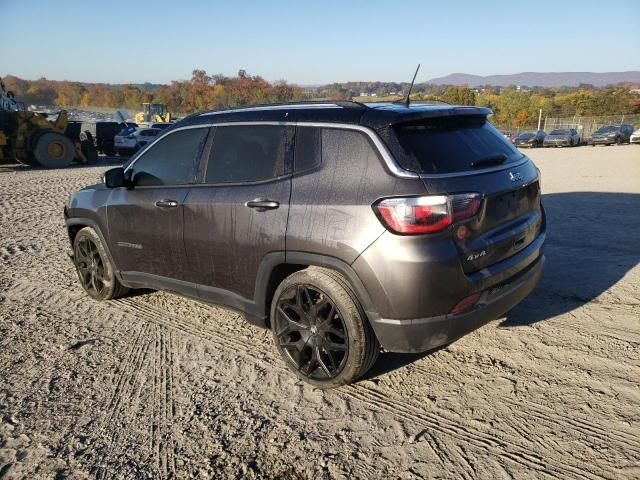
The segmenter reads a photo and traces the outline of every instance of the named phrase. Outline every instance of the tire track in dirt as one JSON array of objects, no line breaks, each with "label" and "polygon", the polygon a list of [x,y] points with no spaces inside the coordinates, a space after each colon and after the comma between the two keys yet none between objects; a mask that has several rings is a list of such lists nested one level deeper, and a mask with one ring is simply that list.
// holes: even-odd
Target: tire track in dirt
[{"label": "tire track in dirt", "polygon": [[[350,399],[375,411],[384,411],[408,424],[425,428],[432,433],[438,433],[465,446],[465,450],[475,451],[482,455],[492,455],[523,468],[548,476],[568,476],[587,479],[603,478],[579,466],[549,461],[539,455],[531,453],[531,439],[499,436],[479,430],[457,419],[449,419],[443,412],[434,409],[427,411],[402,398],[397,398],[393,391],[373,389],[359,384],[342,388],[334,393],[338,396]],[[109,303],[105,308],[110,308],[114,305],[120,307],[130,314],[145,322],[145,331],[153,324],[177,330],[212,342],[232,354],[255,360],[256,353],[272,355],[273,350],[268,350],[257,342],[249,346],[229,338],[223,330],[210,325],[204,328],[167,312],[142,303],[132,298],[123,298]],[[163,419],[167,419],[169,405],[167,381],[170,375],[167,371],[167,365],[160,363],[161,377],[159,389],[161,414]],[[158,455],[164,471],[169,472],[171,455],[161,448]],[[67,297],[61,303],[86,302],[85,298],[79,298],[62,289],[60,298]],[[451,449],[456,447],[448,445],[441,441],[440,446],[447,446],[444,451],[454,464],[459,463],[455,459],[459,454]],[[136,348],[135,359],[128,364],[136,364],[138,371],[142,348],[139,344]],[[285,374],[289,373],[283,364],[275,364],[271,367]],[[160,349],[163,353],[161,359],[170,358],[166,352],[166,343],[163,339]],[[120,391],[132,383],[133,379],[128,375]],[[117,399],[122,396],[116,392],[116,400],[110,403],[120,403]],[[111,408],[113,418],[117,408]],[[32,286],[31,291],[38,290]],[[106,451],[104,457],[109,456]]]},{"label": "tire track in dirt", "polygon": [[151,450],[155,458],[158,471],[158,478],[174,478],[176,474],[175,451],[175,445],[173,435],[173,425],[176,412],[176,406],[174,396],[174,383],[173,374],[174,352],[173,331],[154,323],[156,335],[155,342],[153,377],[153,396],[151,434]]},{"label": "tire track in dirt", "polygon": [[[501,401],[510,407],[510,411],[520,414],[525,413],[533,419],[536,423],[547,426],[550,431],[561,425],[570,430],[578,432],[588,438],[596,438],[604,447],[614,443],[620,451],[631,452],[640,460],[640,436],[635,436],[621,430],[612,431],[603,428],[595,422],[596,417],[588,418],[580,415],[579,411],[573,411],[571,416],[564,415],[545,405],[521,398],[512,398],[508,396],[502,396]],[[442,381],[443,371],[447,372],[447,377],[456,379],[457,373],[453,365],[457,365],[459,363],[443,362],[434,354],[429,359],[438,366],[431,370],[427,367],[422,365],[413,365],[411,370],[432,378],[435,381]],[[517,414],[506,419],[511,427],[526,437],[527,433],[520,428],[516,423],[520,418]],[[540,445],[548,448],[541,440]],[[562,446],[556,446],[556,449],[562,449]]]},{"label": "tire track in dirt", "polygon": [[9,261],[14,255],[27,254],[36,252],[40,249],[38,245],[34,244],[8,244],[10,245],[0,246],[0,257],[4,261]]},{"label": "tire track in dirt", "polygon": [[[146,323],[139,327],[138,333],[130,348],[128,356],[122,366],[112,398],[107,407],[107,411],[100,426],[94,436],[93,445],[103,445],[100,454],[100,460],[94,473],[98,480],[111,478],[108,462],[113,455],[114,449],[120,446],[122,437],[127,432],[123,428],[112,428],[120,424],[115,420],[127,413],[126,405],[132,402],[136,384],[139,380],[151,345],[148,337],[151,326]],[[112,431],[104,443],[102,438],[108,431]]]}]

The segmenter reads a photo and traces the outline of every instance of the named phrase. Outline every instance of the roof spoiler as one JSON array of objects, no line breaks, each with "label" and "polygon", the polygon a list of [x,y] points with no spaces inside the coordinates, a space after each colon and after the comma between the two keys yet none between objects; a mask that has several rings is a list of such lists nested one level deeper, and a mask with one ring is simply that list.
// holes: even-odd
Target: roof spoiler
[{"label": "roof spoiler", "polygon": [[492,110],[486,107],[466,106],[459,106],[448,108],[431,108],[419,109],[415,104],[412,108],[401,113],[378,110],[375,115],[365,111],[360,123],[371,125],[376,129],[383,129],[395,124],[412,122],[427,119],[457,116],[475,116],[486,117],[493,114]]}]

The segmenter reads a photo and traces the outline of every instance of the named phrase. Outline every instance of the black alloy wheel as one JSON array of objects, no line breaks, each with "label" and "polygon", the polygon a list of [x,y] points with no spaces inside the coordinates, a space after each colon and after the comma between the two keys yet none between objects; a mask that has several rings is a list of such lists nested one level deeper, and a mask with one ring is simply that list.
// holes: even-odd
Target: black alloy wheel
[{"label": "black alloy wheel", "polygon": [[106,300],[119,297],[127,293],[128,289],[119,282],[115,275],[113,267],[99,237],[91,227],[84,227],[76,234],[73,244],[73,258],[80,284],[89,296],[96,300]]},{"label": "black alloy wheel", "polygon": [[314,380],[325,380],[335,378],[343,369],[348,353],[347,331],[343,319],[335,304],[328,295],[316,287],[306,284],[291,285],[284,291],[278,300],[275,320],[276,324],[275,334],[286,359],[304,376]]},{"label": "black alloy wheel", "polygon": [[281,282],[274,293],[270,307],[270,325],[276,346],[286,365],[301,380],[318,388],[332,388],[351,383],[364,375],[373,366],[380,352],[380,345],[365,315],[364,310],[347,279],[339,272],[325,268],[312,266],[292,273]]}]

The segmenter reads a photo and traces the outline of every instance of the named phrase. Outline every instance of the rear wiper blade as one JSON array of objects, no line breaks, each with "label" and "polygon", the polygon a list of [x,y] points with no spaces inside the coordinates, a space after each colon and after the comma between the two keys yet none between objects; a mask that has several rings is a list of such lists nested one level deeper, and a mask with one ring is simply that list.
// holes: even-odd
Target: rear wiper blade
[{"label": "rear wiper blade", "polygon": [[491,165],[499,165],[503,163],[507,160],[507,156],[504,154],[498,154],[489,156],[479,160],[471,163],[471,167],[477,167]]}]

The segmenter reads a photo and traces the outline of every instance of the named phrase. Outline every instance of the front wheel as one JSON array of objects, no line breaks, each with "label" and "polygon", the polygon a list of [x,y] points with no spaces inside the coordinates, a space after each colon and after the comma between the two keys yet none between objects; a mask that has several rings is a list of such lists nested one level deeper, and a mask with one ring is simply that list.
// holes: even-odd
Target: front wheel
[{"label": "front wheel", "polygon": [[117,298],[127,293],[128,289],[120,284],[115,274],[115,270],[97,233],[91,227],[84,227],[74,237],[74,262],[80,283],[87,294],[95,300],[107,300]]},{"label": "front wheel", "polygon": [[353,291],[344,277],[335,271],[313,267],[293,273],[285,279],[276,290],[271,305],[271,328],[276,345],[287,366],[302,380],[319,388],[331,388],[351,383],[366,373],[374,365],[380,350],[380,346]]}]

